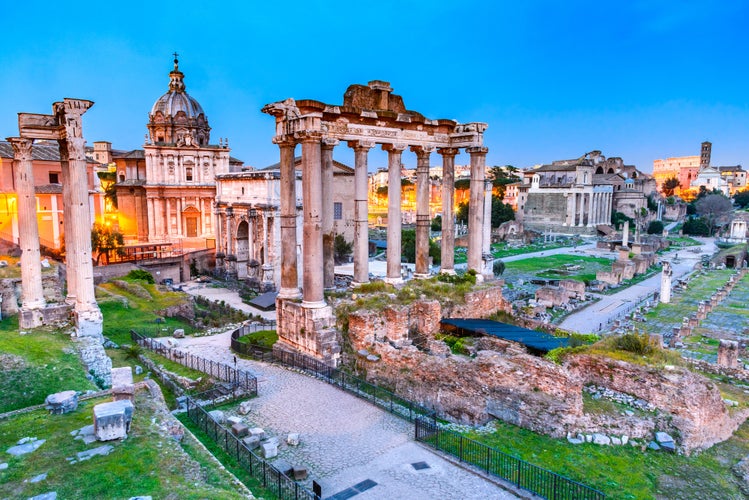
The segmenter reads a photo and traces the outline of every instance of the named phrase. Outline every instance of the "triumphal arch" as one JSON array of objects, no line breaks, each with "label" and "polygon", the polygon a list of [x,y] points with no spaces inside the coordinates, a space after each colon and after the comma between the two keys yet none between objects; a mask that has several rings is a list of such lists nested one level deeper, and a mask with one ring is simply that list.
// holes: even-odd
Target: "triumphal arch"
[{"label": "triumphal arch", "polygon": [[[442,273],[454,273],[454,158],[463,147],[470,156],[471,170],[468,247],[468,267],[480,274],[487,269],[488,243],[484,223],[489,224],[486,214],[485,158],[488,150],[483,144],[483,134],[488,124],[478,122],[463,124],[447,119],[428,119],[418,112],[407,110],[401,97],[393,93],[389,82],[373,81],[365,85],[351,85],[345,92],[342,105],[330,105],[319,101],[287,99],[266,105],[262,111],[275,117],[277,130],[272,141],[280,147],[281,193],[280,205],[281,227],[281,288],[277,301],[279,339],[286,345],[334,363],[340,354],[334,331],[332,310],[324,298],[325,284],[332,283],[333,263],[333,236],[332,169],[334,148],[344,143],[355,151],[355,183],[354,283],[361,284],[369,281],[368,253],[367,159],[369,150],[379,144],[388,154],[388,172],[387,281],[394,284],[401,283],[401,190],[392,188],[401,186],[401,161],[403,152],[409,150],[417,156],[416,278],[428,277],[429,215],[429,177],[430,155],[435,152],[441,155],[443,167]],[[300,142],[302,152],[303,229],[302,234],[302,290],[298,283],[296,224],[297,218],[294,167],[294,150]]]}]

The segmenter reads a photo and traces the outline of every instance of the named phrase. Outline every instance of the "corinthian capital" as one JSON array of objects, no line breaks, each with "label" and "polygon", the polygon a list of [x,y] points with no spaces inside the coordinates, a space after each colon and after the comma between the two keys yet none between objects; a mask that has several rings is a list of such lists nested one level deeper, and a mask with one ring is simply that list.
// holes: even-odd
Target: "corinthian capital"
[{"label": "corinthian capital", "polygon": [[11,145],[13,149],[14,153],[14,159],[20,161],[32,161],[32,151],[33,139],[29,139],[17,137],[10,137],[6,139]]},{"label": "corinthian capital", "polygon": [[471,155],[486,155],[488,152],[488,147],[478,146],[474,146],[476,147],[472,147],[466,148],[466,152],[470,154]]},{"label": "corinthian capital", "polygon": [[374,147],[377,144],[373,141],[361,140],[356,140],[352,141],[348,141],[347,143],[349,147],[355,150],[368,150]]},{"label": "corinthian capital", "polygon": [[302,130],[294,133],[294,138],[299,142],[321,142],[322,138],[322,132],[315,130]]},{"label": "corinthian capital", "polygon": [[448,157],[452,156],[453,157],[460,153],[458,148],[438,148],[437,150],[438,154],[442,155],[444,157]]},{"label": "corinthian capital", "polygon": [[385,151],[397,153],[401,153],[407,149],[408,145],[404,143],[395,143],[391,144],[383,144],[381,148]]}]

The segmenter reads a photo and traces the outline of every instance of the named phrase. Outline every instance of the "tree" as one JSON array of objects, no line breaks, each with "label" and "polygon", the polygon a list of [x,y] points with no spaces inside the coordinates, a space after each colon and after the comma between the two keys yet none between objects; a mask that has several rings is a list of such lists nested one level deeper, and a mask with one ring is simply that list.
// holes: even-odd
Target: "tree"
[{"label": "tree", "polygon": [[500,199],[504,198],[506,187],[505,185],[520,181],[520,177],[516,173],[518,169],[511,165],[501,167],[499,166],[495,166],[490,169],[489,177],[492,181],[493,189],[500,198]]},{"label": "tree", "polygon": [[733,197],[734,201],[736,205],[742,208],[749,206],[749,189],[744,189],[744,190],[736,192]]},{"label": "tree", "polygon": [[651,221],[647,229],[647,234],[662,234],[664,229],[664,225],[661,221],[653,220],[655,221]]},{"label": "tree", "polygon": [[431,224],[431,230],[433,231],[437,231],[437,232],[442,230],[442,216],[440,215],[436,215],[434,219],[432,219]]},{"label": "tree", "polygon": [[466,225],[468,221],[469,209],[469,204],[465,202],[458,205],[455,215],[457,221]]},{"label": "tree", "polygon": [[[416,245],[415,230],[402,230],[401,239],[401,252],[402,260],[408,263],[415,263],[416,259]],[[440,264],[441,260],[441,248],[434,240],[430,239],[429,244],[429,255],[432,259],[434,264]]]},{"label": "tree", "polygon": [[506,266],[504,262],[498,259],[494,261],[493,266],[493,274],[497,277],[503,274],[505,270]]},{"label": "tree", "polygon": [[703,236],[708,236],[710,231],[707,225],[702,218],[690,218],[683,223],[682,229],[683,233],[688,235]]},{"label": "tree", "polygon": [[346,241],[342,234],[336,234],[334,241],[334,261],[338,264],[345,262],[347,258],[351,255],[353,248],[353,244]]},{"label": "tree", "polygon": [[680,187],[680,183],[677,177],[670,177],[663,182],[662,189],[663,194],[667,197],[673,196],[675,189]]},{"label": "tree", "polygon": [[122,233],[113,229],[107,225],[95,223],[91,231],[92,252],[97,252],[96,265],[99,265],[100,258],[104,255],[107,264],[109,264],[110,257],[110,252],[115,251],[120,255],[122,251],[121,248],[125,242]]},{"label": "tree", "polygon": [[497,196],[492,196],[491,225],[494,228],[498,227],[503,223],[515,219],[515,213],[511,205],[503,203],[501,197]]},{"label": "tree", "polygon": [[708,194],[703,197],[699,198],[695,205],[696,211],[702,218],[708,227],[710,236],[713,235],[715,228],[728,222],[728,219],[733,209],[731,201],[721,194]]}]

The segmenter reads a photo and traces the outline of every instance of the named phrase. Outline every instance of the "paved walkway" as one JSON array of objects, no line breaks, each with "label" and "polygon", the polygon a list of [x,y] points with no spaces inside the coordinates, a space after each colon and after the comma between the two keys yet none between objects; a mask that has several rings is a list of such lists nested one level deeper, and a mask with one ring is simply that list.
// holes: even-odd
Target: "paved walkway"
[{"label": "paved walkway", "polygon": [[276,310],[266,311],[254,307],[244,303],[237,292],[223,287],[217,287],[210,283],[202,283],[193,280],[181,284],[183,291],[194,296],[201,296],[214,301],[222,301],[234,308],[249,314],[258,315],[262,316],[265,320],[276,320]]},{"label": "paved walkway", "polygon": [[[656,291],[660,291],[661,281],[661,274],[659,273],[643,281],[611,295],[592,294],[601,300],[581,310],[570,315],[560,324],[560,328],[581,333],[596,333],[599,329],[599,325],[605,327],[609,322],[629,314],[638,304]],[[701,246],[687,247],[671,251],[661,256],[661,260],[670,262],[673,269],[672,282],[692,271],[697,263],[701,261],[701,256],[706,253],[712,255],[716,249],[713,238],[695,238],[703,244]]]},{"label": "paved walkway", "polygon": [[[377,485],[356,495],[357,500],[394,499],[512,499],[517,497],[475,474],[453,464],[415,442],[413,425],[331,385],[308,376],[270,364],[237,358],[238,366],[257,375],[259,396],[252,400],[252,408],[248,418],[253,424],[282,439],[290,432],[300,432],[300,447],[281,446],[279,457],[291,465],[305,465],[310,473],[309,488],[313,479],[322,485],[324,499],[337,494],[368,479]],[[234,357],[229,348],[230,332],[208,337],[186,338],[179,341],[181,349],[227,363],[233,363]],[[416,470],[412,464],[424,461],[430,468]]]}]

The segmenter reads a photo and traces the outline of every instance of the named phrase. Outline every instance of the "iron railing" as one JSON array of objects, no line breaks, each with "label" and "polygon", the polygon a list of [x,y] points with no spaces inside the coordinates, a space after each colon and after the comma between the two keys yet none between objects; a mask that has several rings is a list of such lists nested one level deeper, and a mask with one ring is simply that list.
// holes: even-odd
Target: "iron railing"
[{"label": "iron railing", "polygon": [[320,500],[314,493],[287,476],[272,465],[257,455],[240,439],[212,418],[207,411],[188,395],[187,402],[187,414],[191,421],[228,454],[236,459],[240,466],[261,483],[263,487],[269,490],[280,500]]},{"label": "iron railing", "polygon": [[255,376],[234,366],[208,359],[165,346],[159,341],[144,336],[131,329],[131,339],[139,345],[165,358],[192,369],[202,372],[218,380],[232,384],[236,389],[249,397],[257,396],[257,380]]},{"label": "iron railing", "polygon": [[606,498],[605,494],[590,487],[500,451],[450,430],[442,428],[436,422],[418,418],[415,422],[415,436],[416,440],[457,458],[461,461],[550,500],[601,500]]}]

